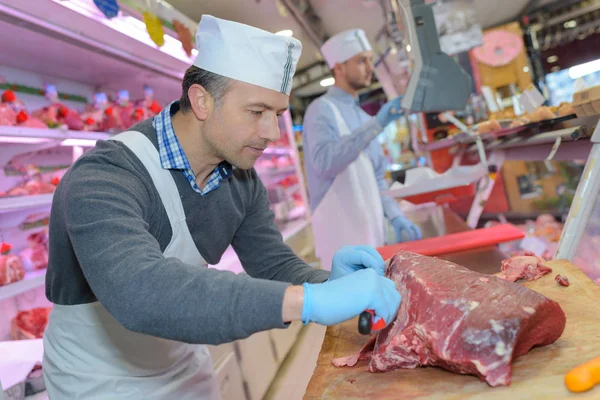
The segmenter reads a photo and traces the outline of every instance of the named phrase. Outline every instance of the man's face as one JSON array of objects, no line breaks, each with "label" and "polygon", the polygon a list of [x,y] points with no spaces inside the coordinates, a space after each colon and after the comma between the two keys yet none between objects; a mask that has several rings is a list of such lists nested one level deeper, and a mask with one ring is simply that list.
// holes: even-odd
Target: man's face
[{"label": "man's face", "polygon": [[232,81],[229,89],[223,98],[220,106],[214,108],[205,123],[205,133],[207,142],[212,146],[218,157],[241,169],[251,169],[255,163],[269,143],[279,140],[280,136],[278,119],[287,109],[289,105],[289,97],[285,94],[257,86],[238,81]]},{"label": "man's face", "polygon": [[347,82],[354,90],[359,90],[367,87],[371,85],[373,74],[372,56],[372,51],[365,51],[351,58],[341,65],[342,67],[342,71]]}]

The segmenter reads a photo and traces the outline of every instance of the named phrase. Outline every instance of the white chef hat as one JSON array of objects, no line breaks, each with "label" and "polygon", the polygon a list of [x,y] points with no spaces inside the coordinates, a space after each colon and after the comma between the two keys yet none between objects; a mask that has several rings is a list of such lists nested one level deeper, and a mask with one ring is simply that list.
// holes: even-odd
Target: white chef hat
[{"label": "white chef hat", "polygon": [[364,31],[361,29],[354,29],[341,32],[328,39],[321,47],[321,52],[326,61],[331,69],[338,63],[342,63],[358,54],[372,49]]},{"label": "white chef hat", "polygon": [[289,95],[292,87],[292,80],[302,49],[301,42],[294,38],[278,35],[247,25],[217,18],[210,15],[203,15],[199,24],[196,34],[196,44],[198,53],[193,65],[197,67],[222,76],[274,90]]}]

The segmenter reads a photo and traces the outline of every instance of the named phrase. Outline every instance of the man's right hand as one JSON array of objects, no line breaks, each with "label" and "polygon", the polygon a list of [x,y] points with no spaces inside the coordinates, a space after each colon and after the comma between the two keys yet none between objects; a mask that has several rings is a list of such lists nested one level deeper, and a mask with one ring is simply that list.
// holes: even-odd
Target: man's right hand
[{"label": "man's right hand", "polygon": [[402,96],[398,96],[398,97],[394,99],[389,101],[381,107],[381,109],[377,112],[376,117],[381,126],[384,128],[391,122],[399,118],[404,115],[401,104]]},{"label": "man's right hand", "polygon": [[379,275],[374,269],[362,269],[337,279],[318,284],[304,283],[304,299],[302,311],[302,319],[304,323],[312,322],[323,325],[333,325],[343,322],[359,315],[368,308],[375,311],[375,319],[383,318],[387,326],[395,318],[401,301],[401,297],[393,281]]}]

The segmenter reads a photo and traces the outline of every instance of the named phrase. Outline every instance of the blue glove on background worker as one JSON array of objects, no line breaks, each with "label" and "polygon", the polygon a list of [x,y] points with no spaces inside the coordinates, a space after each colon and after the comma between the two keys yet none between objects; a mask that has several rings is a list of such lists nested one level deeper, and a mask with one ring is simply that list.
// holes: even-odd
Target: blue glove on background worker
[{"label": "blue glove on background worker", "polygon": [[404,114],[401,107],[402,96],[398,96],[398,97],[394,99],[389,101],[380,108],[376,115],[376,119],[377,119],[381,126],[385,128],[388,124],[395,120],[399,118]]},{"label": "blue glove on background worker", "polygon": [[370,268],[376,271],[379,275],[384,276],[385,262],[381,256],[373,246],[346,246],[336,252],[333,258],[331,272],[329,280],[330,281],[343,277],[349,274],[365,268]]},{"label": "blue glove on background worker", "polygon": [[[391,223],[395,231],[396,235],[396,241],[398,242],[418,240],[422,239],[422,233],[419,227],[407,218],[403,216],[398,216],[391,220]],[[406,235],[403,238],[403,232]]]},{"label": "blue glove on background worker", "polygon": [[375,319],[383,318],[387,326],[395,318],[401,301],[401,296],[396,288],[395,282],[378,274],[377,270],[370,268],[365,268],[336,279],[317,284],[304,283],[304,300],[302,312],[302,321],[306,324],[310,322],[328,326],[338,324],[357,316],[367,309],[375,310]]}]

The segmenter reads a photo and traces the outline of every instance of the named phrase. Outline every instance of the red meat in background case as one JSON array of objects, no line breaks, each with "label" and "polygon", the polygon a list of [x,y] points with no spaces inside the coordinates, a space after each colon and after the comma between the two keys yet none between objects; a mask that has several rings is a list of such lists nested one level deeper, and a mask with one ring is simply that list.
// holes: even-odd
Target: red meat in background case
[{"label": "red meat in background case", "polygon": [[11,336],[13,340],[25,340],[42,338],[49,319],[49,315],[52,309],[51,307],[39,307],[30,310],[20,311],[11,322]]},{"label": "red meat in background case", "polygon": [[17,118],[17,114],[9,105],[2,103],[0,103],[0,125],[7,126],[12,126],[16,124]]},{"label": "red meat in background case", "polygon": [[12,247],[10,244],[2,242],[0,244],[0,286],[7,285],[22,280],[25,275],[25,270],[22,265],[20,258],[18,256],[9,254]]}]

